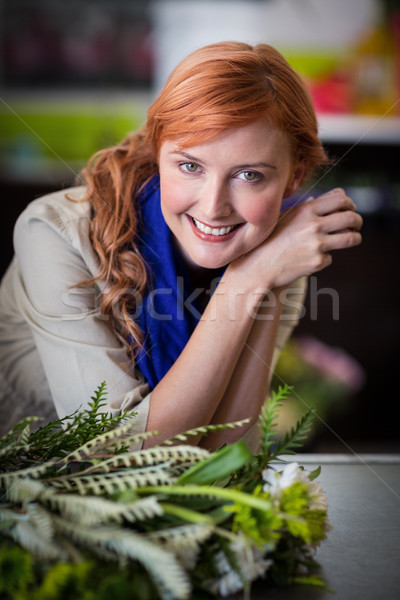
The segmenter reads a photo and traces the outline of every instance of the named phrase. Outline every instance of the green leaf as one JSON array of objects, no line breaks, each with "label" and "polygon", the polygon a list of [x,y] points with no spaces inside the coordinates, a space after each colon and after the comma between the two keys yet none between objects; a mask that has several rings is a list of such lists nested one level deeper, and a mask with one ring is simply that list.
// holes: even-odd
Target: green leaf
[{"label": "green leaf", "polygon": [[284,439],[277,446],[271,458],[272,459],[277,457],[282,454],[288,453],[291,454],[295,454],[294,448],[301,447],[309,432],[312,426],[315,415],[315,410],[310,408],[291,430],[290,432],[286,433]]},{"label": "green leaf", "polygon": [[249,423],[249,419],[245,419],[237,421],[221,424],[210,424],[205,426],[201,426],[190,430],[185,431],[174,436],[168,439],[163,441],[160,445],[172,445],[178,442],[185,442],[191,437],[195,437],[199,435],[203,436],[208,434],[226,430],[231,430],[236,428],[241,427],[245,424]]},{"label": "green leaf", "polygon": [[240,440],[235,443],[218,450],[209,457],[196,464],[180,476],[177,481],[178,484],[196,484],[200,485],[212,483],[229,475],[246,464],[253,457],[244,440]]},{"label": "green leaf", "polygon": [[291,580],[295,583],[305,585],[310,585],[320,587],[327,589],[325,583],[316,575],[312,575],[314,576],[299,576],[295,577]]},{"label": "green leaf", "polygon": [[285,384],[284,386],[279,386],[278,391],[272,391],[267,403],[262,407],[259,419],[258,425],[261,431],[261,450],[263,455],[269,455],[271,448],[275,443],[275,437],[277,425],[277,420],[280,408],[283,402],[289,396],[293,389],[292,387]]},{"label": "green leaf", "polygon": [[213,521],[212,516],[198,512],[176,504],[164,503],[164,501],[161,505],[164,513],[177,517],[183,521],[193,523],[212,523]]},{"label": "green leaf", "polygon": [[175,496],[205,496],[217,498],[229,502],[247,505],[259,510],[269,511],[271,508],[271,501],[262,499],[233,488],[221,488],[217,486],[203,485],[196,485],[190,484],[186,485],[152,486],[139,488],[137,491],[140,493],[151,494],[156,493]]},{"label": "green leaf", "polygon": [[318,466],[318,467],[308,474],[308,476],[311,482],[312,481],[314,480],[320,475],[321,471],[321,466]]}]

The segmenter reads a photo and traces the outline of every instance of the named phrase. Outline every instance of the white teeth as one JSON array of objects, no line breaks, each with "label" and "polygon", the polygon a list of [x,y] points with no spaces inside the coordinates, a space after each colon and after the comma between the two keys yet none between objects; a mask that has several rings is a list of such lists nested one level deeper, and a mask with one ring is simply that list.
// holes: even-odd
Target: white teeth
[{"label": "white teeth", "polygon": [[192,217],[193,222],[197,228],[201,231],[206,234],[217,236],[225,235],[234,229],[234,226],[231,226],[219,228],[211,228],[207,226],[193,218]]}]

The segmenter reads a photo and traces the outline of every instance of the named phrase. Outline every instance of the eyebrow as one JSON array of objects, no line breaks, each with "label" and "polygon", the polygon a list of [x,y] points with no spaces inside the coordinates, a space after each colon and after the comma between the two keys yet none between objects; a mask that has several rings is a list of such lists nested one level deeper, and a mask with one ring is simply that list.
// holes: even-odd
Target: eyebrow
[{"label": "eyebrow", "polygon": [[[272,164],[260,161],[261,162],[249,163],[234,166],[235,169],[243,169],[264,168],[276,169],[276,166]],[[174,149],[169,153],[172,154],[179,155],[184,157],[189,160],[196,163],[203,164],[203,161],[185,152],[178,149]]]}]

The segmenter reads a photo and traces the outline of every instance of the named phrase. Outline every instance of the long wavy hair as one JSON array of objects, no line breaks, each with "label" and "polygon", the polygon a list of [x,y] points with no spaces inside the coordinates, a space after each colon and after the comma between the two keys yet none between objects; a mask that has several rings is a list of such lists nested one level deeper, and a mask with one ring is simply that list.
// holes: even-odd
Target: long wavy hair
[{"label": "long wavy hair", "polygon": [[138,222],[135,199],[149,179],[158,172],[158,156],[161,145],[166,140],[179,139],[182,147],[196,145],[211,138],[228,129],[248,125],[263,117],[276,127],[285,132],[290,143],[294,165],[300,163],[304,169],[302,183],[309,179],[316,168],[328,161],[318,135],[317,121],[311,97],[303,81],[278,51],[265,43],[253,46],[238,42],[222,42],[206,46],[192,53],[173,70],[160,94],[149,109],[145,126],[113,147],[102,150],[93,156],[83,174],[87,189],[86,199],[92,204],[90,239],[99,260],[99,274],[86,285],[103,282],[100,303],[101,312],[108,317],[117,336],[127,346],[131,357],[141,347],[142,334],[136,322],[130,316],[148,286],[146,268],[135,244]]}]

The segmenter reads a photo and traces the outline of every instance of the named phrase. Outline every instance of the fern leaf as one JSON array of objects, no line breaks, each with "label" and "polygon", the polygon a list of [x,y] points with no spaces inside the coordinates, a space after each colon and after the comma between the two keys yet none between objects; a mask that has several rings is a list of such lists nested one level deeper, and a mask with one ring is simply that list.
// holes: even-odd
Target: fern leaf
[{"label": "fern leaf", "polygon": [[13,457],[17,458],[23,453],[27,452],[30,448],[30,446],[26,444],[19,444],[14,442],[0,449],[0,460],[4,461],[4,459],[8,459]]},{"label": "fern leaf", "polygon": [[28,442],[30,434],[30,422],[23,427],[23,428],[16,437],[10,436],[7,443],[0,444],[0,460],[3,461],[8,458],[19,458],[22,453],[26,453],[30,448]]},{"label": "fern leaf", "polygon": [[171,445],[177,442],[183,442],[187,441],[191,437],[195,437],[199,435],[205,435],[219,431],[230,429],[234,429],[240,427],[249,422],[249,419],[245,419],[237,421],[231,423],[202,426],[180,433],[164,441],[160,444],[161,446],[166,445]]},{"label": "fern leaf", "polygon": [[26,505],[26,512],[29,518],[30,522],[40,533],[42,537],[49,541],[52,541],[54,532],[52,522],[52,518],[50,513],[42,506],[36,502],[31,502]]},{"label": "fern leaf", "polygon": [[191,590],[190,582],[186,573],[172,553],[165,550],[144,536],[131,531],[110,527],[88,528],[73,524],[57,516],[55,520],[57,528],[63,533],[72,538],[75,542],[88,548],[94,553],[101,557],[105,555],[109,558],[113,557],[116,561],[125,559],[138,561],[148,571],[157,587],[162,600],[185,600],[189,597]]},{"label": "fern leaf", "polygon": [[179,559],[186,569],[190,570],[194,569],[199,555],[202,548],[202,544],[208,540],[214,532],[215,527],[209,523],[184,525],[159,531],[152,532],[146,536],[159,544],[162,543],[164,548],[174,553]]},{"label": "fern leaf", "polygon": [[33,524],[29,520],[29,515],[24,513],[16,513],[12,510],[0,509],[0,520],[11,523],[11,526],[2,529],[3,533],[12,539],[26,550],[38,558],[48,560],[63,560],[65,556],[64,550],[54,543],[49,538],[47,529],[45,534]]},{"label": "fern leaf", "polygon": [[283,441],[279,442],[273,454],[272,458],[276,458],[281,454],[295,454],[294,448],[301,447],[308,434],[311,429],[315,415],[315,410],[309,409],[291,430],[289,433],[286,433]]},{"label": "fern leaf", "polygon": [[28,523],[19,523],[11,530],[11,537],[24,548],[40,559],[51,560],[62,560],[65,558],[65,554],[60,547],[50,542],[44,537],[40,533],[37,528]]},{"label": "fern leaf", "polygon": [[27,423],[23,429],[22,430],[18,438],[18,442],[22,445],[27,445],[31,431],[31,423]]},{"label": "fern leaf", "polygon": [[135,461],[137,465],[148,465],[169,462],[176,462],[195,463],[204,459],[210,456],[210,452],[207,450],[197,446],[183,445],[177,445],[170,447],[165,447],[159,446],[136,452]]},{"label": "fern leaf", "polygon": [[21,520],[25,521],[29,520],[25,513],[21,513],[20,511],[16,512],[8,506],[0,506],[0,522],[2,522],[1,529],[3,530],[8,528],[16,522]]},{"label": "fern leaf", "polygon": [[154,496],[151,496],[128,503],[119,502],[115,502],[103,498],[71,495],[69,494],[56,494],[49,496],[48,501],[52,508],[57,510],[62,516],[71,521],[91,526],[107,523],[109,521],[114,521],[120,523],[124,521],[133,522],[150,519],[156,516],[161,516],[164,512],[162,507]]},{"label": "fern leaf", "polygon": [[106,401],[106,388],[107,386],[106,381],[103,381],[98,387],[93,396],[91,396],[92,403],[89,405],[91,410],[86,412],[91,413],[96,415],[99,409]]},{"label": "fern leaf", "polygon": [[152,467],[143,469],[128,469],[121,471],[96,475],[87,475],[77,474],[69,476],[65,476],[48,480],[51,485],[59,489],[64,489],[70,491],[75,491],[79,494],[84,495],[89,494],[100,495],[105,493],[112,494],[149,485],[154,485],[149,482],[159,482],[155,485],[171,485],[175,480],[171,475],[167,473],[165,468],[157,467],[159,468]]},{"label": "fern leaf", "polygon": [[38,465],[12,471],[5,473],[0,473],[0,485],[6,486],[11,484],[12,482],[25,477],[28,477],[32,479],[37,479],[45,475],[48,470],[53,470],[57,463],[61,464],[59,460],[55,459],[50,460]]},{"label": "fern leaf", "polygon": [[15,425],[6,436],[0,438],[0,460],[2,463],[6,459],[12,458],[19,459],[22,453],[25,453],[31,448],[28,442],[31,430],[30,424],[40,419],[37,417],[30,417],[24,419]]},{"label": "fern leaf", "polygon": [[95,472],[109,472],[113,469],[122,467],[143,466],[148,466],[170,462],[171,464],[177,462],[181,464],[192,464],[208,457],[211,453],[207,450],[196,446],[191,446],[181,445],[183,446],[164,447],[158,446],[151,448],[126,453],[108,458],[104,461],[96,462],[92,466],[85,470],[85,474]]},{"label": "fern leaf", "polygon": [[214,524],[207,522],[199,523],[184,525],[152,532],[146,535],[148,538],[157,542],[162,541],[169,549],[173,549],[174,551],[194,548],[199,549],[200,545],[212,535],[215,529]]},{"label": "fern leaf", "polygon": [[27,478],[18,478],[7,482],[11,485],[4,486],[6,487],[6,496],[11,502],[18,503],[25,503],[30,502],[38,498],[46,488],[41,482]]},{"label": "fern leaf", "polygon": [[8,433],[0,438],[0,448],[1,448],[9,444],[10,442],[19,441],[21,436],[26,430],[27,426],[29,426],[33,423],[43,420],[42,417],[29,416],[31,417],[26,417],[16,423]]},{"label": "fern leaf", "polygon": [[137,443],[146,439],[154,434],[154,432],[148,432],[130,435],[131,430],[135,425],[134,418],[129,421],[129,422],[104,433],[92,439],[68,455],[64,460],[66,461],[79,460],[84,457],[88,456],[93,453],[94,450],[105,449],[118,444],[128,444]]},{"label": "fern leaf", "polygon": [[272,391],[271,395],[268,399],[267,403],[263,407],[261,411],[258,424],[262,434],[261,437],[261,450],[263,455],[268,455],[272,446],[274,445],[277,425],[277,421],[279,410],[283,402],[292,391],[292,387],[285,384],[283,387],[279,385],[278,392]]}]

